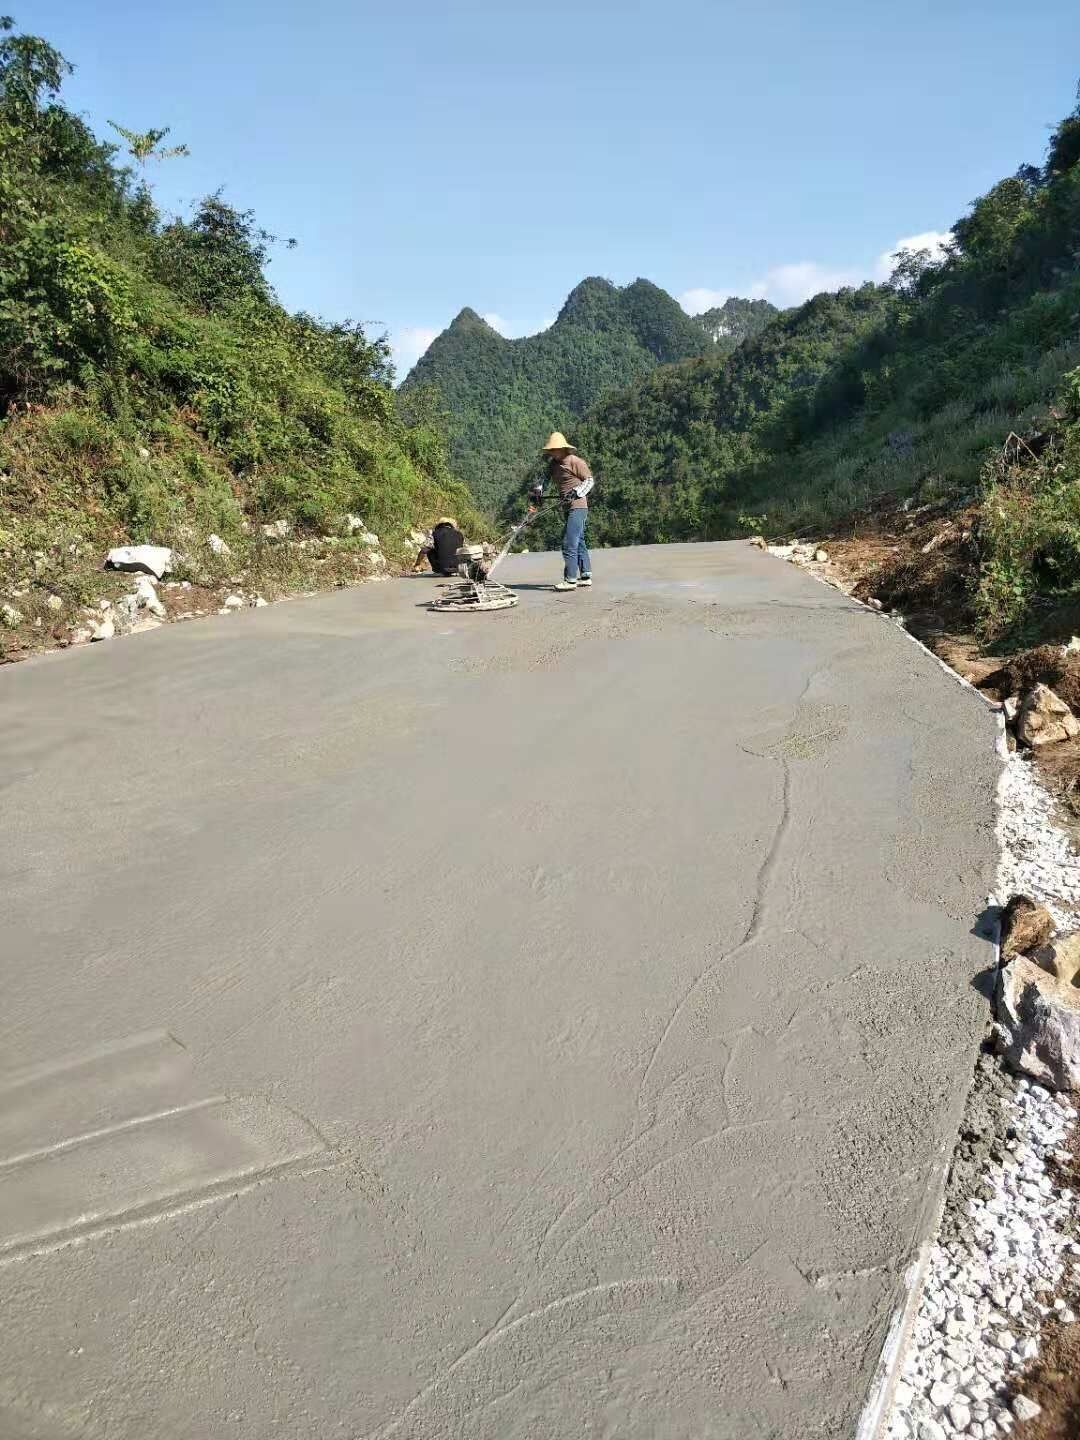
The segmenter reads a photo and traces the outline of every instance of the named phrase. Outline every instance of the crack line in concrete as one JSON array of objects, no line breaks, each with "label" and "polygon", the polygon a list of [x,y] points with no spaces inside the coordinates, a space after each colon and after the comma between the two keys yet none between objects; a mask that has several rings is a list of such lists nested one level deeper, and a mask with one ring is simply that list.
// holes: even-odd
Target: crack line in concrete
[{"label": "crack line in concrete", "polygon": [[471,1344],[438,1375],[419,1391],[398,1416],[365,1436],[362,1440],[384,1440],[399,1430],[411,1412],[476,1354],[529,1322],[540,1319],[582,1300],[597,1296],[610,1296],[628,1288],[658,1287],[679,1290],[679,1280],[674,1274],[639,1277],[597,1284],[556,1298],[502,1326],[502,1316],[476,1341]]}]

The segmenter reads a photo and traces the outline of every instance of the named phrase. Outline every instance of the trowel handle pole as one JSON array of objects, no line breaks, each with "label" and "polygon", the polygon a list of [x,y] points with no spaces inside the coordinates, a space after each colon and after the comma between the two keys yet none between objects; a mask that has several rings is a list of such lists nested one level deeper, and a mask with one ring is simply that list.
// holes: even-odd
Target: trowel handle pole
[{"label": "trowel handle pole", "polygon": [[493,561],[487,572],[489,578],[506,556],[517,535],[531,522],[537,512],[531,508],[517,525],[512,528],[502,549]]}]

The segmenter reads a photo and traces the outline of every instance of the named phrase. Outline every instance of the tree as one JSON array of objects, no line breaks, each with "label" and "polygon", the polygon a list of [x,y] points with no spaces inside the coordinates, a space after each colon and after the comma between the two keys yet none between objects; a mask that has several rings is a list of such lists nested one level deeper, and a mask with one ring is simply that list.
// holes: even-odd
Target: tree
[{"label": "tree", "polygon": [[107,123],[126,141],[130,156],[143,167],[148,159],[159,160],[189,156],[189,147],[185,144],[168,147],[158,148],[160,141],[170,133],[169,126],[158,129],[152,128],[145,132],[136,132],[128,129],[111,120]]},{"label": "tree", "polygon": [[58,93],[65,77],[73,72],[73,67],[55,48],[39,37],[14,33],[14,22],[11,16],[0,16],[0,106],[18,119],[24,120],[41,109],[42,98],[53,99]]},{"label": "tree", "polygon": [[[246,293],[268,300],[272,293],[263,271],[277,237],[256,224],[253,210],[239,211],[228,203],[218,191],[199,202],[191,222],[175,221],[161,235],[160,262],[163,278],[203,310],[217,310]],[[296,245],[295,239],[285,241],[289,249]]]}]

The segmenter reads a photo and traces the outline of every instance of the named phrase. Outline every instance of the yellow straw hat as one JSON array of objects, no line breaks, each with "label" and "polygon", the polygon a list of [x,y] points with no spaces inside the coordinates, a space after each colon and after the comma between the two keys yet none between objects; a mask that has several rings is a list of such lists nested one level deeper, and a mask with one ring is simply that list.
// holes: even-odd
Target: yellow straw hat
[{"label": "yellow straw hat", "polygon": [[543,448],[543,453],[561,450],[566,450],[572,453],[577,453],[576,448],[569,443],[564,435],[560,432],[552,432],[547,442]]}]

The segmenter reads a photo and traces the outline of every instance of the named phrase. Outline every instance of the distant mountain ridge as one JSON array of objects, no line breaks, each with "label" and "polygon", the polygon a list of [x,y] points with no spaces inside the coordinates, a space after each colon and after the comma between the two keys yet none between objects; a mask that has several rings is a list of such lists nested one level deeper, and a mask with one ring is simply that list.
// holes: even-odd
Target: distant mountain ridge
[{"label": "distant mountain ridge", "polygon": [[[496,511],[513,490],[523,485],[547,434],[553,429],[571,430],[583,415],[606,396],[645,377],[659,365],[676,363],[715,350],[717,343],[699,317],[689,317],[673,297],[644,278],[620,288],[603,278],[589,277],[571,291],[550,329],[518,340],[503,337],[469,306],[433,342],[402,383],[404,394],[432,385],[451,416],[451,463],[482,506]],[[715,325],[740,323],[734,311]],[[728,301],[727,305],[760,306],[768,302]]]}]

